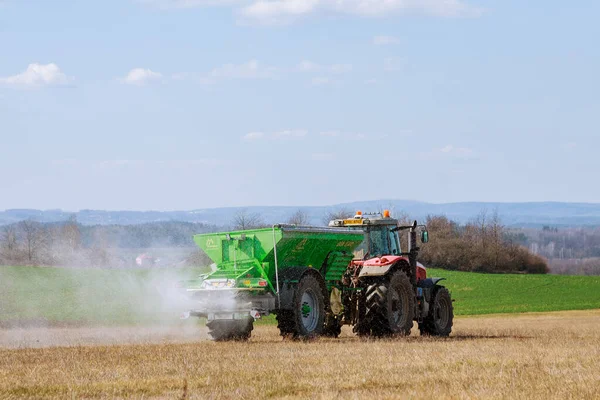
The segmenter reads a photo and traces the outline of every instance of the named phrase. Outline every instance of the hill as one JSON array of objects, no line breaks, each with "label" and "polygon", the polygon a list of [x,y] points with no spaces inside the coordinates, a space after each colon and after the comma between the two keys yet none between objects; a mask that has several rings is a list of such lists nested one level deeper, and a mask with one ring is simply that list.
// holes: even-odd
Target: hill
[{"label": "hill", "polygon": [[552,202],[506,203],[467,202],[438,204],[406,200],[384,200],[379,200],[345,203],[328,206],[268,206],[212,208],[183,211],[126,211],[82,210],[75,212],[57,210],[11,209],[0,212],[0,225],[7,224],[30,218],[42,222],[53,222],[66,220],[74,214],[80,223],[87,225],[132,224],[166,221],[181,221],[223,226],[231,223],[233,216],[243,210],[260,215],[266,223],[277,223],[285,221],[297,210],[302,209],[307,214],[311,224],[322,225],[323,218],[327,213],[336,210],[345,209],[352,212],[356,210],[373,211],[389,208],[396,214],[403,212],[415,218],[422,219],[429,215],[444,215],[457,222],[464,223],[472,219],[483,210],[493,211],[497,210],[505,225],[520,227],[540,227],[544,225],[563,226],[600,226],[600,203],[570,203]]}]

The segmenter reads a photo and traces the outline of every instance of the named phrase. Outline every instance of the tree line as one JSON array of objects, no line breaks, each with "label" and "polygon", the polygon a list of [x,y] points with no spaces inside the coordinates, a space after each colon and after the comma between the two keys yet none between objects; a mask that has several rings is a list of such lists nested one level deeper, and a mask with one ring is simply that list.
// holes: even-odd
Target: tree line
[{"label": "tree line", "polygon": [[[189,255],[185,262],[192,265],[207,265],[211,262],[204,253],[195,246],[192,239],[194,234],[229,230],[252,229],[271,226],[260,215],[243,210],[233,215],[227,226],[217,226],[198,223],[180,222],[161,222],[132,225],[80,225],[74,217],[60,223],[41,223],[30,220],[0,227],[0,264],[7,265],[115,266],[134,266],[134,256],[124,256],[125,249],[189,248]],[[549,269],[546,260],[528,250],[519,235],[503,226],[497,213],[482,212],[468,224],[460,225],[443,216],[429,216],[426,222],[432,240],[421,248],[421,260],[426,266],[454,270],[484,272],[546,273]],[[327,225],[330,220],[352,217],[355,213],[344,209],[335,209],[323,215],[322,224]],[[297,225],[307,225],[309,221],[308,215],[299,208],[284,222]],[[403,224],[409,224],[411,219],[406,214],[400,214],[399,218]]]},{"label": "tree line", "polygon": [[[0,227],[0,265],[56,265],[63,266],[124,267],[132,265],[136,255],[124,257],[127,249],[137,249],[141,250],[155,248],[196,248],[192,238],[194,234],[215,231],[218,227],[199,223],[177,222],[162,222],[133,225],[96,225],[90,226],[80,224],[72,217],[67,221],[55,223],[41,223],[30,219]],[[209,259],[202,259],[207,264]]]},{"label": "tree line", "polygon": [[494,273],[545,273],[549,272],[547,260],[540,256],[530,252],[528,248],[516,242],[508,229],[502,225],[497,213],[490,215],[483,211],[479,216],[472,221],[464,225],[460,225],[443,216],[431,216],[427,218],[426,224],[430,234],[431,241],[422,247],[421,260],[427,266],[452,270]]}]

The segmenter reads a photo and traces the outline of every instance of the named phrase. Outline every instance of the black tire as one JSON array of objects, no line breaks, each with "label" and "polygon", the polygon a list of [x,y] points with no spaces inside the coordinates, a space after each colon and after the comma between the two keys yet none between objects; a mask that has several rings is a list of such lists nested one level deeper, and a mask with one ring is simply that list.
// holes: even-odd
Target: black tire
[{"label": "black tire", "polygon": [[295,290],[292,303],[292,310],[280,310],[277,315],[278,325],[281,336],[299,339],[311,338],[318,336],[322,333],[324,326],[325,312],[323,292],[317,278],[310,274],[308,274],[302,277]]},{"label": "black tire", "polygon": [[325,319],[325,322],[322,334],[324,336],[336,338],[341,334],[341,323],[339,317],[332,314],[328,314]]},{"label": "black tire", "polygon": [[277,313],[276,317],[278,324],[278,328],[280,331],[280,335],[285,338],[293,336],[294,328],[294,321],[293,312],[289,310],[281,310]]},{"label": "black tire", "polygon": [[365,295],[365,307],[364,320],[357,331],[361,336],[405,336],[409,335],[413,325],[415,300],[413,288],[409,279],[404,272],[398,271],[391,275],[388,279],[383,279],[373,283],[366,288]]},{"label": "black tire", "polygon": [[452,330],[453,322],[453,306],[449,290],[442,286],[436,286],[432,294],[432,301],[430,305],[430,309],[429,314],[419,326],[421,335],[438,336],[449,336]]},{"label": "black tire", "polygon": [[209,330],[209,334],[213,340],[218,341],[237,340],[242,341],[247,340],[251,337],[251,333],[253,329],[254,318],[249,317],[241,320],[215,320],[211,321],[206,324]]}]

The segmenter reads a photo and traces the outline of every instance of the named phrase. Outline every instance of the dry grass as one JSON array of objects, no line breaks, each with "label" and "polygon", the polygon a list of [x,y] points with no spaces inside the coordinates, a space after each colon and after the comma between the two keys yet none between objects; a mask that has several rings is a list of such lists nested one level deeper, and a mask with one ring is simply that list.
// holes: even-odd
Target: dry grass
[{"label": "dry grass", "polygon": [[[219,343],[204,341],[181,343],[172,335],[165,343],[161,334],[146,333],[124,341],[141,343],[121,345],[93,345],[104,336],[83,330],[64,330],[56,335],[58,341],[68,341],[77,331],[87,338],[73,342],[76,346],[11,349],[0,350],[0,398],[44,397],[65,398],[248,398],[451,398],[532,398],[591,399],[600,397],[600,310],[527,315],[459,318],[455,322],[455,332],[450,339],[433,339],[416,336],[395,340],[361,341],[345,330],[339,339],[321,339],[310,343],[282,342],[275,327],[258,327],[250,343]],[[15,332],[0,331],[0,341],[5,347]],[[185,341],[190,339],[185,334],[181,339]],[[160,341],[151,345],[146,341]]]}]

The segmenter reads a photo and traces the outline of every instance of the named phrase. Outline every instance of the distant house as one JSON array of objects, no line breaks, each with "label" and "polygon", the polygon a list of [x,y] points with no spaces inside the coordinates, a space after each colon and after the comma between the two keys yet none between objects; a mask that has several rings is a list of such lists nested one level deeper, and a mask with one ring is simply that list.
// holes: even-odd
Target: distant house
[{"label": "distant house", "polygon": [[145,253],[136,257],[136,264],[139,266],[150,266],[155,265],[160,260],[146,253]]}]

